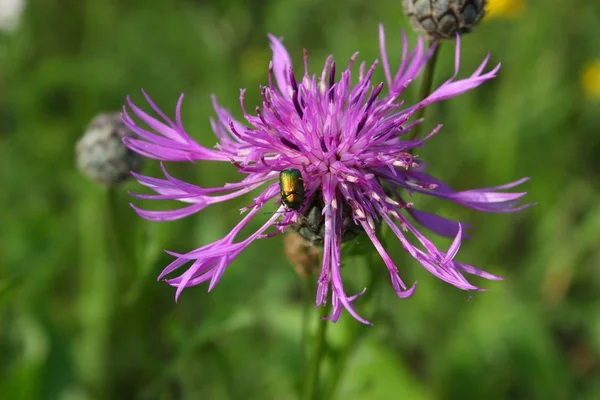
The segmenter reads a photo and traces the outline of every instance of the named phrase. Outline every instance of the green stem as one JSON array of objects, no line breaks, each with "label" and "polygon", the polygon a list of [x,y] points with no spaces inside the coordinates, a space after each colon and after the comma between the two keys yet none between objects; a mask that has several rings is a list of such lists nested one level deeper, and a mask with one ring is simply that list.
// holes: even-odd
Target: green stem
[{"label": "green stem", "polygon": [[122,238],[127,236],[119,217],[119,205],[115,189],[109,189],[101,198],[92,195],[81,198],[80,233],[81,272],[80,295],[78,301],[81,327],[77,353],[82,379],[94,394],[95,398],[111,398],[112,390],[107,367],[110,363],[111,338],[115,326],[118,309],[118,284],[120,280],[118,275],[124,264],[122,260],[126,249],[122,247]]},{"label": "green stem", "polygon": [[[436,62],[438,57],[439,49],[441,43],[438,43],[430,59],[426,65],[424,75],[422,80],[421,85],[419,96],[419,101],[425,99],[430,93],[433,81],[435,69]],[[413,140],[419,137],[423,124],[421,123],[416,125],[412,132],[408,136],[409,140]],[[426,107],[423,107],[416,111],[415,120],[423,118]],[[429,48],[434,45],[434,41],[430,41]]]},{"label": "green stem", "polygon": [[[319,377],[323,356],[325,354],[326,344],[326,334],[327,328],[330,323],[329,321],[325,321],[320,318],[318,322],[317,339],[316,345],[310,365],[310,368],[305,383],[304,400],[313,400],[317,398],[319,383]],[[320,309],[320,317],[326,317],[328,314],[328,307],[323,305]]]},{"label": "green stem", "polygon": [[[311,295],[313,282],[311,274],[307,279],[304,280],[302,293],[303,299],[303,306],[301,334],[301,346],[300,350],[301,362],[301,370],[303,375],[306,376],[307,372],[308,359],[307,348],[308,329],[311,311],[314,307],[314,301]],[[302,387],[300,383],[300,388]]]},{"label": "green stem", "polygon": [[130,253],[131,245],[131,236],[132,230],[126,226],[122,209],[125,205],[119,199],[119,194],[117,189],[109,188],[107,192],[107,231],[108,235],[107,239],[110,253],[109,257],[113,264],[114,273],[119,281],[125,284],[129,284],[134,269],[135,259]]},{"label": "green stem", "polygon": [[224,388],[227,394],[230,399],[236,399],[240,398],[237,392],[237,387],[233,379],[233,369],[231,363],[215,342],[211,341],[207,343],[205,348],[208,352],[213,354],[216,368],[219,370],[219,377],[221,377]]},{"label": "green stem", "polygon": [[[329,399],[333,398],[350,357],[367,330],[367,325],[356,323],[353,322],[350,326],[350,332],[346,343],[342,349],[338,354],[334,368],[332,370],[332,374],[328,380],[328,386],[324,398]],[[379,284],[382,280],[381,267],[382,262],[376,260],[381,260],[376,253],[371,252],[367,257],[367,261],[370,274],[367,290],[361,298],[363,306],[363,314],[368,314],[373,315],[375,311],[376,296]],[[379,236],[384,239],[386,230],[382,229],[387,225],[383,225]]]}]

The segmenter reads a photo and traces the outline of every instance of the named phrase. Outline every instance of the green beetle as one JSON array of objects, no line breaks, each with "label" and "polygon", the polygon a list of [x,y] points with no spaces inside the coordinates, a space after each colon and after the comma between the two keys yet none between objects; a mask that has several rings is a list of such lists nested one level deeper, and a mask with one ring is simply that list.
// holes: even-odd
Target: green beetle
[{"label": "green beetle", "polygon": [[282,203],[291,210],[299,210],[301,207],[305,199],[305,192],[301,172],[297,169],[285,169],[279,174],[280,194]]}]

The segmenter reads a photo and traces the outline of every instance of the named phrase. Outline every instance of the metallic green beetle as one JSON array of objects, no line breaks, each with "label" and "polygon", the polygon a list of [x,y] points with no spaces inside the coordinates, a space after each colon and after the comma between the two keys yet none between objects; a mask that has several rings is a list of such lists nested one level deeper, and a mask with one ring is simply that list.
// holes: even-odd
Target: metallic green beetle
[{"label": "metallic green beetle", "polygon": [[297,169],[285,169],[279,174],[280,193],[281,199],[284,205],[291,210],[299,210],[301,207],[305,199],[305,192],[301,172]]}]

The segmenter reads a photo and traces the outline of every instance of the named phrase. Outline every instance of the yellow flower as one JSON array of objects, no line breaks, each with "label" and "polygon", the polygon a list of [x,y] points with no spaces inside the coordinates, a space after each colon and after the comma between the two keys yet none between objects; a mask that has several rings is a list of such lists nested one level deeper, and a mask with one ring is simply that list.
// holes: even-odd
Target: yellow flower
[{"label": "yellow flower", "polygon": [[600,99],[600,59],[596,59],[589,62],[588,63],[583,70],[580,81],[583,91],[586,96],[591,99]]},{"label": "yellow flower", "polygon": [[502,18],[515,18],[519,16],[524,12],[525,8],[525,0],[488,0],[486,11],[486,19],[495,18],[497,17]]}]

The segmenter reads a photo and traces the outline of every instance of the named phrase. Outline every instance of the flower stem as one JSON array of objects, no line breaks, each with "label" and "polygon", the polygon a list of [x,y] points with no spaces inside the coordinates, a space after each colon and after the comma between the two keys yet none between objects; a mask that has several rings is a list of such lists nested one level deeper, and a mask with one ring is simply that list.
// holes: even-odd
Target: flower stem
[{"label": "flower stem", "polygon": [[114,314],[115,279],[110,264],[109,254],[106,247],[108,238],[108,226],[104,223],[108,218],[108,209],[104,198],[96,197],[93,192],[88,195],[82,195],[80,201],[79,232],[81,265],[79,288],[80,292],[77,301],[79,320],[77,347],[75,352],[78,366],[81,371],[81,379],[87,388],[97,396],[103,398],[109,398],[111,393],[108,384],[107,367],[111,333],[111,324]]},{"label": "flower stem", "polygon": [[328,315],[328,307],[323,305],[320,309],[320,317],[321,317],[317,323],[318,324],[316,340],[317,340],[316,345],[305,382],[305,389],[303,399],[306,400],[312,400],[316,399],[319,386],[319,377],[322,360],[326,347],[326,334],[327,328],[330,322],[321,319]]},{"label": "flower stem", "polygon": [[[353,351],[357,348],[356,346],[366,332],[367,325],[352,323],[349,328],[350,329],[349,336],[344,346],[339,352],[334,366],[332,369],[332,374],[329,378],[326,392],[324,398],[329,399],[333,398],[342,376],[345,371],[347,363]],[[366,256],[369,269],[369,282],[367,286],[368,289],[362,297],[363,310],[363,314],[374,314],[376,295],[378,291],[378,286],[382,279],[381,268],[381,262],[376,261],[380,259],[377,254],[370,253]],[[380,235],[382,239],[385,238],[383,226]]]},{"label": "flower stem", "polygon": [[[312,291],[313,279],[312,281],[312,275],[303,281],[302,295],[303,307],[301,327],[301,346],[300,350],[301,362],[301,370],[303,375],[306,376],[307,372],[308,359],[307,350],[308,329],[311,311],[314,307],[314,301],[312,297]],[[301,388],[302,384],[300,383],[299,387]]]},{"label": "flower stem", "polygon": [[115,275],[117,280],[122,282],[122,285],[129,284],[134,270],[135,261],[131,251],[133,250],[131,241],[132,231],[127,223],[123,214],[123,207],[126,206],[119,198],[119,193],[116,189],[110,188],[107,192],[107,233],[108,249],[110,252],[109,256],[112,261]]},{"label": "flower stem", "polygon": [[[439,49],[441,43],[438,43],[434,50],[432,55],[429,61],[427,62],[423,78],[421,85],[419,96],[419,101],[425,99],[430,93],[433,81],[435,69],[436,62],[438,57]],[[408,137],[410,141],[419,137],[423,123],[417,124]],[[416,111],[415,120],[423,118],[426,107],[423,107]],[[429,48],[435,45],[433,41],[429,41]]]}]

